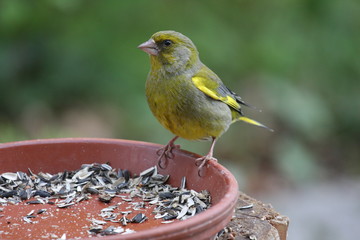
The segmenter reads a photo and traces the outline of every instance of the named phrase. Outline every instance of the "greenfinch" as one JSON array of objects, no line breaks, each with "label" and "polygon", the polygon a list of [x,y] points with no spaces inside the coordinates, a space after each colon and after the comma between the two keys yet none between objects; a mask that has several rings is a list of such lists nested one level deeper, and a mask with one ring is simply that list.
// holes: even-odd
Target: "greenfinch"
[{"label": "greenfinch", "polygon": [[241,105],[248,106],[237,94],[226,87],[217,75],[200,61],[199,54],[196,47],[190,39],[183,34],[173,31],[161,31],[152,35],[149,40],[139,45],[138,48],[149,54],[150,58],[151,68],[146,83],[146,95],[148,104],[153,114],[164,127],[173,133],[175,137],[169,141],[166,146],[158,151],[159,159],[159,166],[163,168],[162,159],[174,158],[172,151],[180,146],[174,144],[175,140],[179,137],[190,140],[208,139],[213,141],[208,154],[195,160],[199,170],[205,165],[208,160],[216,160],[213,156],[213,152],[216,141],[229,127],[233,123],[237,121],[242,121],[272,130],[262,124],[243,115]]}]

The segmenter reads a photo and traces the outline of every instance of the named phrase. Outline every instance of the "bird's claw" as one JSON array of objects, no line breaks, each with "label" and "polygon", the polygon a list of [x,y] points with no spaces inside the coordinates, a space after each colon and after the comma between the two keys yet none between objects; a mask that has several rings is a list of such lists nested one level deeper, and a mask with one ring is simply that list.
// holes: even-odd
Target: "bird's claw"
[{"label": "bird's claw", "polygon": [[201,157],[195,160],[195,165],[198,166],[198,174],[201,178],[203,176],[202,174],[202,170],[203,168],[209,160],[217,162],[217,159],[211,156],[206,155],[206,156]]},{"label": "bird's claw", "polygon": [[174,155],[173,150],[176,149],[180,149],[180,145],[166,145],[166,146],[157,150],[156,153],[159,157],[159,159],[165,156],[166,158],[173,159],[174,157]]},{"label": "bird's claw", "polygon": [[165,165],[163,160],[167,160],[165,162],[169,159],[173,159],[175,156],[173,152],[174,149],[180,149],[180,145],[170,144],[169,144],[164,147],[157,150],[156,154],[159,156],[158,161],[158,166],[162,169],[163,169],[167,166]]}]

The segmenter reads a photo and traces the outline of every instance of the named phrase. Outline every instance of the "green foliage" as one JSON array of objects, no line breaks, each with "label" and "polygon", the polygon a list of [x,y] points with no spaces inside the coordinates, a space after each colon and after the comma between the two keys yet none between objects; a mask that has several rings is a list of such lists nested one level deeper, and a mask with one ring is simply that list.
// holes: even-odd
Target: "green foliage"
[{"label": "green foliage", "polygon": [[[265,159],[279,166],[279,170],[292,175],[302,171],[316,171],[320,165],[334,171],[359,173],[360,99],[359,89],[360,67],[360,6],[357,0],[336,1],[332,0],[255,1],[251,0],[213,1],[116,1],[50,0],[36,1],[2,0],[0,7],[0,141],[12,141],[30,138],[66,136],[83,136],[75,132],[61,131],[69,121],[67,113],[72,109],[85,108],[100,114],[105,114],[102,119],[112,118],[113,122],[103,121],[110,130],[107,136],[165,143],[171,137],[156,121],[148,109],[144,95],[144,84],[149,67],[149,59],[135,47],[146,40],[155,32],[161,30],[176,30],[190,37],[197,46],[202,61],[218,74],[227,85],[249,102],[263,109],[262,114],[246,109],[247,114],[275,129],[274,135],[242,124],[235,125],[219,141],[215,154],[220,159]],[[205,149],[201,144],[186,144],[189,150],[197,151]],[[100,106],[107,106],[111,111],[99,112]],[[299,174],[294,180],[301,180],[308,175]],[[302,169],[292,172],[291,167]],[[304,164],[298,162],[303,158]]]}]

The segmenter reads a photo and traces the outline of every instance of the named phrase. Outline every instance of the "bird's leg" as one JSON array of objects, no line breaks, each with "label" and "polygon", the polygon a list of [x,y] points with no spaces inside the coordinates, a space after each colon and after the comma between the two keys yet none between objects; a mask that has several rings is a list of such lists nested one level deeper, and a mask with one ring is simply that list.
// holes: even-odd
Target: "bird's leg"
[{"label": "bird's leg", "polygon": [[158,160],[158,166],[163,169],[163,168],[167,167],[163,165],[163,159],[164,157],[166,161],[168,159],[172,159],[174,158],[173,149],[177,148],[178,150],[180,147],[180,145],[176,145],[173,143],[177,140],[178,136],[176,136],[170,140],[167,145],[162,148],[161,148],[156,152],[159,157]]},{"label": "bird's leg", "polygon": [[216,139],[217,138],[213,137],[213,140],[209,151],[208,154],[202,157],[195,160],[196,164],[198,167],[198,173],[200,177],[200,172],[201,170],[209,160],[216,161],[217,161],[217,159],[213,157],[213,152],[216,141]]}]

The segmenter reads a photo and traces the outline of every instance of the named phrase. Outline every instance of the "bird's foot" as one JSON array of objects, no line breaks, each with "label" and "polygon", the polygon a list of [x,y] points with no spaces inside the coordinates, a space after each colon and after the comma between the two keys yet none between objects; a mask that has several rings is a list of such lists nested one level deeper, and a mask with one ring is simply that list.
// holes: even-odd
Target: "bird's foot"
[{"label": "bird's foot", "polygon": [[173,159],[174,157],[174,155],[173,150],[176,149],[180,149],[180,145],[174,145],[176,144],[169,145],[169,144],[167,145],[162,148],[158,149],[156,153],[159,157],[159,159],[163,157],[170,159]]},{"label": "bird's foot", "polygon": [[210,154],[207,155],[202,157],[201,157],[195,160],[196,167],[197,165],[198,167],[198,174],[201,178],[203,175],[201,173],[203,168],[209,160],[217,162],[218,160],[215,158]]},{"label": "bird's foot", "polygon": [[173,151],[175,149],[180,149],[180,145],[176,145],[172,142],[170,141],[167,145],[162,148],[161,148],[155,153],[159,156],[158,161],[158,166],[162,169],[164,169],[166,167],[166,163],[168,159],[172,159],[175,157]]}]

